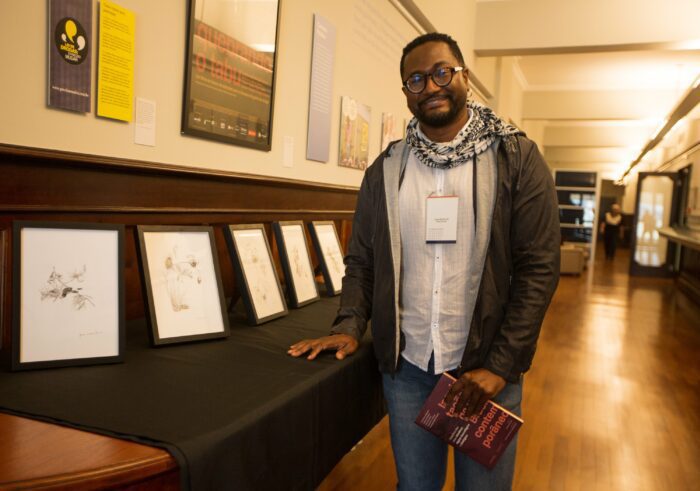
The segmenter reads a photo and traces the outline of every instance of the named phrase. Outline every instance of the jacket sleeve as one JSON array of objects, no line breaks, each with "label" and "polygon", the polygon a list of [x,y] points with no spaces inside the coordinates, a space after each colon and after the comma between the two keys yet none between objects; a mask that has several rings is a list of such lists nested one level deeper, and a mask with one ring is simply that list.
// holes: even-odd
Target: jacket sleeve
[{"label": "jacket sleeve", "polygon": [[557,197],[551,172],[535,144],[524,138],[519,138],[519,159],[515,181],[512,185],[512,209],[510,227],[510,246],[512,269],[509,297],[502,325],[494,337],[484,367],[512,382],[517,381],[522,373],[529,369],[535,350],[543,319],[559,280],[560,254],[560,229]]},{"label": "jacket sleeve", "polygon": [[372,175],[380,170],[381,160],[381,155],[366,173],[359,191],[353,222],[351,238],[345,260],[345,275],[342,282],[342,290],[339,309],[331,330],[333,334],[348,334],[359,340],[364,334],[367,328],[367,323],[371,317],[374,280],[373,234],[375,229],[376,209],[376,194],[371,185]]}]

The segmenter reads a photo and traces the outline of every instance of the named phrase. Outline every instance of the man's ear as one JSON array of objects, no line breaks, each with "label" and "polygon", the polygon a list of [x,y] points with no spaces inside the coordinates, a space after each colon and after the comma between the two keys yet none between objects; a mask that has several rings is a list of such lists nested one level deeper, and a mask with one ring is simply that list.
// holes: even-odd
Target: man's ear
[{"label": "man's ear", "polygon": [[405,86],[402,86],[402,91],[406,97],[408,97],[410,93],[409,92]]},{"label": "man's ear", "polygon": [[461,73],[464,79],[466,85],[469,86],[469,71],[465,66],[465,68]]}]

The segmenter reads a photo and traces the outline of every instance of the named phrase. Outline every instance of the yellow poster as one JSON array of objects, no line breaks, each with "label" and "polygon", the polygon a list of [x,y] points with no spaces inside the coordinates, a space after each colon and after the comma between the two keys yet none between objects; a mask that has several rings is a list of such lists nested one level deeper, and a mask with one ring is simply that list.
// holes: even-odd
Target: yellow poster
[{"label": "yellow poster", "polygon": [[104,117],[130,122],[132,120],[133,108],[135,18],[134,13],[108,0],[100,0],[97,96],[97,115]]}]

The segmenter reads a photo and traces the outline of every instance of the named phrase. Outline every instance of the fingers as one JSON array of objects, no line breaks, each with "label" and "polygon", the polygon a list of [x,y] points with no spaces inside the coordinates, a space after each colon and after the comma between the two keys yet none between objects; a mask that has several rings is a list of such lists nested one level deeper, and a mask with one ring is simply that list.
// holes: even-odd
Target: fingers
[{"label": "fingers", "polygon": [[347,356],[351,355],[357,350],[358,342],[350,336],[338,335],[334,335],[321,338],[309,340],[303,340],[290,346],[287,352],[290,356],[299,357],[308,353],[307,360],[314,360],[323,350],[336,349],[336,358],[342,360]]},{"label": "fingers", "polygon": [[463,415],[469,417],[480,412],[483,406],[490,398],[493,395],[481,381],[477,374],[471,372],[467,372],[460,377],[453,385],[446,398],[447,407],[454,407],[454,413]]},{"label": "fingers", "polygon": [[464,384],[461,378],[453,383],[444,400],[444,402],[449,409],[457,397],[457,402],[462,393],[464,388]]}]

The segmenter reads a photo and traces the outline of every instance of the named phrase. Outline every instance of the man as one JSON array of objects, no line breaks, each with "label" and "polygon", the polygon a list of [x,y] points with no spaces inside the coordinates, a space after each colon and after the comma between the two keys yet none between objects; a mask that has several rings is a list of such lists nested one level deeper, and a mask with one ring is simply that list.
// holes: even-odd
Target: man
[{"label": "man", "polygon": [[[354,353],[371,317],[375,352],[383,375],[384,392],[389,414],[392,445],[401,490],[441,490],[445,477],[447,446],[440,440],[413,423],[419,410],[445,370],[459,377],[447,399],[458,398],[457,411],[478,412],[488,398],[519,414],[523,374],[530,366],[543,317],[557,283],[560,241],[557,200],[550,172],[533,143],[482,105],[467,101],[468,77],[463,57],[455,41],[445,34],[432,33],[417,38],[405,47],[400,67],[407,104],[415,117],[408,126],[406,139],[388,148],[367,171],[360,189],[346,264],[341,305],[330,336],[295,343],[288,354],[313,359],[323,350],[335,350],[338,360]],[[514,441],[492,472],[456,451],[455,478],[457,489],[496,490],[511,488],[516,446]],[[426,230],[426,220],[443,212],[442,224],[456,225],[456,230]]]}]

